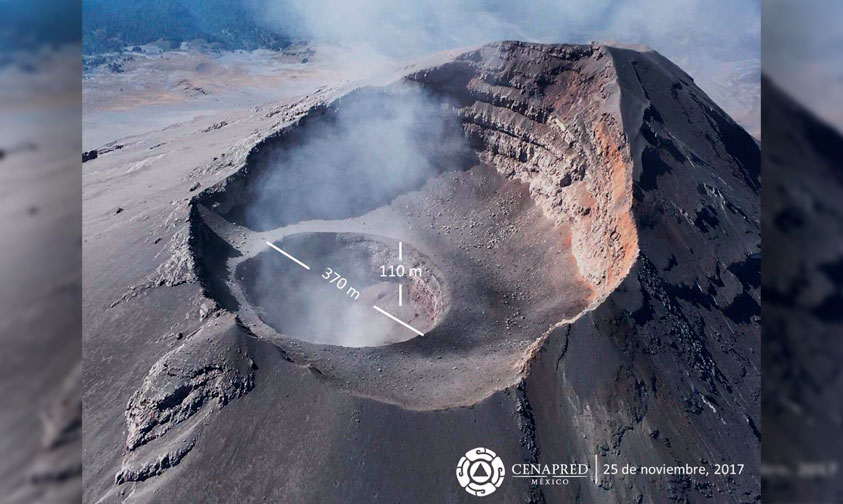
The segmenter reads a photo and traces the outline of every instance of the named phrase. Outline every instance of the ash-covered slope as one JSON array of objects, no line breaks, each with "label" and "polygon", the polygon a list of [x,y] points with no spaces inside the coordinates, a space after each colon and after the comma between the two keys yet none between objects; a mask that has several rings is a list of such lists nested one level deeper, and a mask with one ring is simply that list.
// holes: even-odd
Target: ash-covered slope
[{"label": "ash-covered slope", "polygon": [[[760,151],[756,142],[698,89],[690,77],[658,54],[618,48],[558,48],[506,43],[463,56],[456,62],[422,74],[421,80],[438,85],[443,71],[467,66],[477,69],[468,83],[468,132],[477,136],[482,156],[504,173],[528,181],[536,201],[559,221],[572,221],[574,249],[581,272],[602,295],[595,300],[595,308],[549,334],[530,366],[522,391],[532,411],[528,421],[533,458],[549,463],[568,454],[581,461],[596,452],[601,463],[646,465],[725,462],[746,464],[744,475],[734,478],[604,478],[584,502],[599,501],[603,490],[610,490],[615,501],[713,498],[725,502],[754,501],[759,492],[760,420],[759,318],[760,314]],[[560,503],[585,494],[582,488],[543,488],[544,496]],[[618,135],[617,112],[619,106],[624,132]],[[626,212],[630,211],[636,224],[630,226]]]},{"label": "ash-covered slope", "polygon": [[[638,238],[638,256],[626,277],[600,305],[549,337],[524,383],[533,411],[537,459],[546,460],[565,452],[598,453],[601,463],[651,465],[733,463],[745,464],[743,474],[736,477],[687,478],[601,477],[600,488],[615,494],[615,501],[680,501],[751,502],[760,499],[759,475],[760,439],[760,291],[760,153],[757,143],[704,95],[682,71],[656,53],[610,48],[621,94],[622,117],[634,168],[632,175],[633,210]],[[565,489],[544,489],[553,502],[574,496]],[[583,501],[599,501],[599,490]]]},{"label": "ash-covered slope", "polygon": [[[123,398],[130,430],[118,441],[113,423],[94,418],[111,435],[94,441],[92,451],[115,450],[87,469],[87,493],[98,498],[181,502],[212,493],[219,501],[337,502],[461,502],[475,499],[456,484],[453,467],[466,451],[480,445],[496,451],[505,462],[589,463],[592,477],[561,486],[531,486],[529,479],[507,478],[489,502],[751,502],[759,499],[759,151],[757,143],[706,97],[686,74],[656,53],[603,46],[544,45],[502,42],[443,58],[384,87],[352,91],[325,103],[305,102],[249,145],[248,156],[233,155],[234,171],[191,200],[189,241],[175,250],[160,272],[191,270],[168,287],[143,288],[151,294],[124,298],[125,303],[183,303],[200,290],[206,296],[197,330],[158,360]],[[278,259],[264,242],[295,246],[316,236],[323,243],[348,244],[373,256],[401,240],[436,273],[411,284],[414,303],[434,308],[426,336],[381,346],[334,346],[304,334],[289,334],[265,311],[296,293],[271,298],[255,287],[253,268]],[[408,143],[419,156],[404,156],[401,167],[425,157],[405,180],[387,178],[397,167],[379,162],[372,150],[390,153],[388,145],[354,144],[329,164],[358,156],[381,172],[351,168],[326,174],[320,167],[324,143],[310,149],[304,169],[295,164],[312,137],[346,141],[339,128],[357,109],[394,111],[395,104],[421,99],[438,121],[420,130],[411,109]],[[695,465],[725,462],[746,464],[740,476],[593,476],[604,464]],[[389,191],[370,198],[349,177],[388,182]],[[326,192],[330,205],[308,205],[302,187]],[[320,248],[301,247],[293,252],[318,260]],[[271,266],[273,274],[304,274]],[[388,113],[374,123],[395,125]],[[450,145],[454,130],[466,142]]]}]

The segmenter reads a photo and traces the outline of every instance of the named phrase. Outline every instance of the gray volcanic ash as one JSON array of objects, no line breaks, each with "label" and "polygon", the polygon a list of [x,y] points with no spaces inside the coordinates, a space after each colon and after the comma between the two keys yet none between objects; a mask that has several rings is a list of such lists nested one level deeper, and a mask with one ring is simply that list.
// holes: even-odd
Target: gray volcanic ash
[{"label": "gray volcanic ash", "polygon": [[[486,445],[508,462],[585,462],[649,465],[728,462],[746,464],[742,476],[647,478],[625,476],[577,480],[566,486],[536,486],[527,479],[509,478],[490,499],[502,502],[734,502],[760,499],[759,211],[760,155],[758,144],[696,86],[690,76],[656,53],[602,45],[546,45],[502,41],[464,52],[439,55],[382,86],[334,89],[297,102],[243,116],[215,135],[244,134],[221,158],[199,169],[174,162],[186,187],[208,187],[182,204],[155,203],[145,215],[169,215],[170,251],[138,270],[136,287],[113,285],[85,304],[93,328],[86,345],[117,332],[141,354],[128,373],[104,359],[118,350],[109,343],[98,349],[100,366],[86,368],[88,380],[110,390],[86,404],[85,432],[99,433],[88,449],[103,456],[87,462],[86,493],[91,500],[123,494],[130,501],[188,501],[210,490],[222,501],[368,502],[372,501],[451,502],[471,498],[453,481],[453,467],[467,449]],[[87,162],[101,174],[161,140],[144,137],[113,156]],[[367,309],[378,304],[422,328],[421,337]],[[158,153],[177,161],[180,146],[204,138],[193,132]],[[181,332],[167,353],[141,340]],[[400,263],[415,273],[395,280],[379,268]],[[93,411],[120,412],[127,403],[128,439],[120,421]],[[406,305],[394,301],[396,283],[406,287]],[[108,272],[106,257],[92,254],[90,261]],[[108,311],[91,308],[111,303],[106,293],[120,298]],[[327,267],[339,274],[333,281],[319,277]],[[145,224],[131,219],[120,233]]]}]

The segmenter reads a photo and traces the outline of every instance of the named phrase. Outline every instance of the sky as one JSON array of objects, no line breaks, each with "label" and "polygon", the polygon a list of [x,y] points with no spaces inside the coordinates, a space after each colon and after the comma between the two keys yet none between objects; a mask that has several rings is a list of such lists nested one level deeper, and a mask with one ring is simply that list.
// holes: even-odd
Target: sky
[{"label": "sky", "polygon": [[387,0],[243,0],[255,14],[256,20],[276,30],[306,39],[367,51],[380,56],[398,59],[418,56],[435,51],[505,39],[541,42],[586,42],[597,40],[647,45],[665,55],[686,70],[711,97],[756,136],[760,134],[761,0],[533,0],[527,3],[508,0],[417,0],[410,3]]}]

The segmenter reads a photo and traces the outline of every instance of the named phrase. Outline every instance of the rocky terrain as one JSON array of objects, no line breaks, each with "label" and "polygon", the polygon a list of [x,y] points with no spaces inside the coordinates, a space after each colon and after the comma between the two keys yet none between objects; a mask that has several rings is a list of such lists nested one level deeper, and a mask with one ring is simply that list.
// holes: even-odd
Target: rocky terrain
[{"label": "rocky terrain", "polygon": [[[588,463],[593,477],[562,486],[532,486],[529,479],[508,478],[488,500],[496,502],[755,502],[760,500],[760,152],[758,143],[711,101],[682,70],[652,51],[603,45],[545,45],[503,42],[434,56],[386,78],[319,89],[308,97],[209,117],[105,146],[84,163],[84,365],[85,497],[90,502],[184,502],[211,495],[218,501],[329,502],[465,502],[475,499],[460,488],[452,474],[460,457],[476,445],[492,449],[507,463]],[[393,336],[400,327],[370,329],[389,344],[336,346],[323,344],[335,329],[290,329],[266,312],[306,313],[290,304],[305,280],[270,283],[280,294],[256,287],[260,279],[306,274],[266,245],[283,245],[318,271],[328,243],[362,254],[351,270],[367,270],[406,242],[410,264],[423,265],[408,306],[429,315],[424,337]],[[601,464],[746,464],[741,476],[594,476],[594,460]],[[391,144],[366,137],[367,126],[390,122],[409,103],[422,103],[408,115],[410,157],[390,165]],[[346,140],[344,125],[359,110],[371,111],[349,143],[319,144],[319,137]],[[348,278],[377,299],[383,286],[368,275]],[[319,167],[358,159],[342,170],[323,172]],[[325,145],[350,145],[335,158]]]},{"label": "rocky terrain", "polygon": [[201,115],[224,115],[225,111],[238,110],[277,100],[305,96],[320,86],[355,75],[339,64],[328,48],[316,55],[312,46],[299,44],[280,51],[261,49],[250,51],[213,51],[200,44],[185,43],[172,49],[158,44],[146,44],[115,52],[86,55],[82,56],[83,149],[89,152],[115,140],[145,133],[192,120]]}]

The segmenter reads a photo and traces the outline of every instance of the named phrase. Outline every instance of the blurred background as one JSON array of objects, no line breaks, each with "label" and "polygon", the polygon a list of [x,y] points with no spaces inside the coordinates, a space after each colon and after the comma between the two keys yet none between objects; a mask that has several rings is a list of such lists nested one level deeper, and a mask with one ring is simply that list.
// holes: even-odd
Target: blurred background
[{"label": "blurred background", "polygon": [[[420,2],[397,7],[385,2],[198,1],[0,0],[0,232],[0,399],[0,495],[3,502],[80,502],[82,474],[81,411],[81,277],[82,152],[99,147],[110,138],[90,136],[91,145],[83,146],[83,61],[93,87],[99,71],[118,73],[132,66],[126,51],[147,54],[200,39],[214,51],[285,51],[300,64],[313,56],[307,43],[356,48],[373,61],[481,42],[493,38],[578,42],[607,38],[650,45],[686,68],[708,93],[763,142],[763,397],[764,502],[843,502],[843,408],[840,400],[843,384],[843,135],[843,3],[831,0],[762,0],[703,2],[567,2],[545,0],[517,10],[504,1]],[[112,129],[102,114],[91,116],[91,133]],[[255,94],[237,98],[242,102],[265,96]],[[393,44],[397,32],[407,44]]]},{"label": "blurred background", "polygon": [[79,2],[42,0],[23,2],[0,1],[0,199],[0,400],[0,501],[17,503],[81,501],[81,317],[81,79],[81,6]]},{"label": "blurred background", "polygon": [[843,501],[843,407],[840,400],[843,393],[843,215],[843,23],[843,3],[821,0],[799,1],[767,0],[763,1],[762,66],[764,76],[762,98],[763,157],[762,226],[762,363],[763,369],[762,422],[763,493],[765,502],[833,503]]}]

